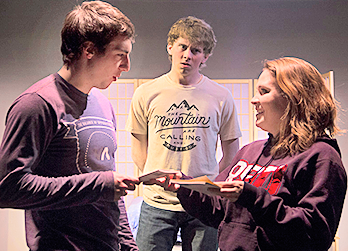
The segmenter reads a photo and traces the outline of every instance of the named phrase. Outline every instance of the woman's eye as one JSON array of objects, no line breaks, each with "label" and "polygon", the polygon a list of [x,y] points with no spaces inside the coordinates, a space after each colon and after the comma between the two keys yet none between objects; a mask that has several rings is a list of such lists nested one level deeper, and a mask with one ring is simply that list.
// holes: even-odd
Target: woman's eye
[{"label": "woman's eye", "polygon": [[269,93],[269,90],[267,89],[261,88],[259,92],[261,95],[268,93]]}]

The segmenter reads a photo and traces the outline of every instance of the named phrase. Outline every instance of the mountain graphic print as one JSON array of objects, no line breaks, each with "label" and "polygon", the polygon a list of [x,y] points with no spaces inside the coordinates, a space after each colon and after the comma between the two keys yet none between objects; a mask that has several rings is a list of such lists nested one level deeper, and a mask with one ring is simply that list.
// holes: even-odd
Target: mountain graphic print
[{"label": "mountain graphic print", "polygon": [[154,115],[155,121],[155,128],[156,136],[163,140],[163,146],[171,151],[178,151],[178,152],[191,150],[197,146],[201,141],[200,130],[206,129],[210,127],[210,117],[201,116],[199,113],[199,108],[194,104],[189,104],[186,100],[182,100],[179,104],[174,103],[171,105],[169,107],[164,115]]}]

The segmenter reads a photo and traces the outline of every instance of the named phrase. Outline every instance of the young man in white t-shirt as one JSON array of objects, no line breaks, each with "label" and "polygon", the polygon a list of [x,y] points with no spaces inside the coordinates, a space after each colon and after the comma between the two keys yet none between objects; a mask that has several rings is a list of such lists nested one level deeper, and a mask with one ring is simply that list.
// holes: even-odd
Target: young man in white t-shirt
[{"label": "young man in white t-shirt", "polygon": [[[202,20],[194,17],[186,17],[178,20],[171,28],[168,34],[167,50],[171,61],[171,71],[139,87],[134,94],[126,127],[132,136],[132,158],[137,167],[145,173],[158,169],[170,169],[180,171],[187,175],[195,177],[206,175],[212,180],[228,166],[239,147],[238,139],[241,135],[238,122],[236,109],[230,92],[225,88],[201,74],[200,70],[211,54],[216,44],[215,34],[209,24]],[[173,192],[164,191],[162,187],[155,185],[149,185],[144,187],[144,200],[141,210],[139,226],[136,240],[140,251],[158,250],[162,251],[171,250],[176,241],[178,230],[181,229],[182,246],[183,250],[217,250],[217,230],[204,225],[198,220],[188,215],[184,210]],[[220,136],[223,156],[218,165],[216,158],[216,148],[218,137]]]}]

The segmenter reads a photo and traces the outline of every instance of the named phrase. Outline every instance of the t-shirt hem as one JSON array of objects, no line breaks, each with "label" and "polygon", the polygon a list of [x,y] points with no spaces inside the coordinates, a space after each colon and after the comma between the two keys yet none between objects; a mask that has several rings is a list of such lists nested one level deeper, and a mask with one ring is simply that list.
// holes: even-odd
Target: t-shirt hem
[{"label": "t-shirt hem", "polygon": [[153,201],[145,197],[143,198],[144,202],[153,207],[165,210],[172,211],[183,212],[185,211],[180,203],[176,204],[176,205],[167,203],[169,204],[160,203]]}]

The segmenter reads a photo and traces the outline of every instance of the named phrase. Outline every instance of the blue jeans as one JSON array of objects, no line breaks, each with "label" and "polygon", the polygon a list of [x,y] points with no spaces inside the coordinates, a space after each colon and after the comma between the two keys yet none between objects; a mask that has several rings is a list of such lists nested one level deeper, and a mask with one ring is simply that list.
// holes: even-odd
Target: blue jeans
[{"label": "blue jeans", "polygon": [[217,233],[217,229],[206,226],[197,219],[192,217],[185,212],[170,211],[157,208],[150,206],[143,201],[141,208],[139,223],[139,226],[136,238],[136,242],[139,248],[139,251],[171,251],[176,241],[179,228],[181,228],[182,250],[185,251],[216,251],[218,247]]}]

